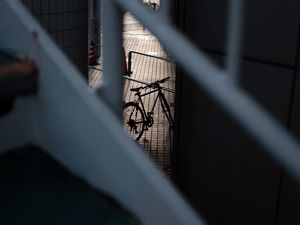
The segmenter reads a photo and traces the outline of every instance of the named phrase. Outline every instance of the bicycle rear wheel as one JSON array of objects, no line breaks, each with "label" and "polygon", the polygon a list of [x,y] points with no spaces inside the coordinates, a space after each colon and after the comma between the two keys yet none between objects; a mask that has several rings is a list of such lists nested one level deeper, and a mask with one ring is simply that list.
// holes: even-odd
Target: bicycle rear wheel
[{"label": "bicycle rear wheel", "polygon": [[159,5],[156,3],[149,3],[149,5],[148,5],[150,9],[154,10],[156,13],[159,9]]},{"label": "bicycle rear wheel", "polygon": [[123,126],[125,130],[132,139],[138,141],[141,137],[142,136],[144,131],[144,127],[146,123],[144,115],[142,110],[139,106],[139,105],[134,102],[128,102],[124,104],[123,109]]}]

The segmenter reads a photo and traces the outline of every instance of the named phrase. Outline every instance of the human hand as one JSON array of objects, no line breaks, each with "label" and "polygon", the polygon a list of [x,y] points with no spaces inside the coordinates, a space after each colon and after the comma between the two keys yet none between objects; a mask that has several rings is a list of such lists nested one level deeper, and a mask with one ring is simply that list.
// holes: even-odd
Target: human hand
[{"label": "human hand", "polygon": [[37,69],[37,67],[34,61],[30,59],[26,58],[19,61],[15,62],[10,65],[11,69],[12,72],[24,75],[32,75]]}]

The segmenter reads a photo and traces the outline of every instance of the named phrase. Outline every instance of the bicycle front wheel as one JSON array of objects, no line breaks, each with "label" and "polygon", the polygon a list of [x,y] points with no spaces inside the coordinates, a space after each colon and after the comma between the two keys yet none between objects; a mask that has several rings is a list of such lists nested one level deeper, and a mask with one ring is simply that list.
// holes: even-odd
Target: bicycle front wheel
[{"label": "bicycle front wheel", "polygon": [[123,109],[123,126],[125,130],[132,139],[138,141],[141,137],[142,136],[144,131],[144,127],[146,123],[144,115],[142,110],[139,106],[139,105],[134,102],[128,102],[124,104]]}]

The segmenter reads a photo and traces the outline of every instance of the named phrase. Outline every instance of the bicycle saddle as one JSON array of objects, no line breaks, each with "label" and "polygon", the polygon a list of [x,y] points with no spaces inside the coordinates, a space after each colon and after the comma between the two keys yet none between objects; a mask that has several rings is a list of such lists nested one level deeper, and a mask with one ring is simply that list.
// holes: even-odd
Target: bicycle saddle
[{"label": "bicycle saddle", "polygon": [[130,91],[135,92],[139,92],[142,88],[143,87],[138,87],[136,88],[131,88]]}]

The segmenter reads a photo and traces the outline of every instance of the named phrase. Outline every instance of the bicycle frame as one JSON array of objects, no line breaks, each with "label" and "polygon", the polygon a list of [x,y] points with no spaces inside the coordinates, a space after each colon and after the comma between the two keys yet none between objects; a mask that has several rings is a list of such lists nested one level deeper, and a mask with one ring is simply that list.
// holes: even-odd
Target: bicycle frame
[{"label": "bicycle frame", "polygon": [[[173,128],[174,124],[174,120],[171,113],[170,107],[166,99],[161,87],[159,87],[156,89],[142,94],[139,92],[135,94],[139,97],[137,97],[137,100],[135,100],[136,103],[140,105],[141,105],[142,110],[147,121],[147,127],[151,127],[153,124],[153,120],[152,114],[153,116],[154,109],[156,105],[158,100],[160,101],[162,108],[162,110],[166,117],[170,125],[170,128]],[[153,104],[150,111],[148,112],[147,113],[142,99],[141,98],[156,92],[158,92],[158,94],[156,96]]]}]

